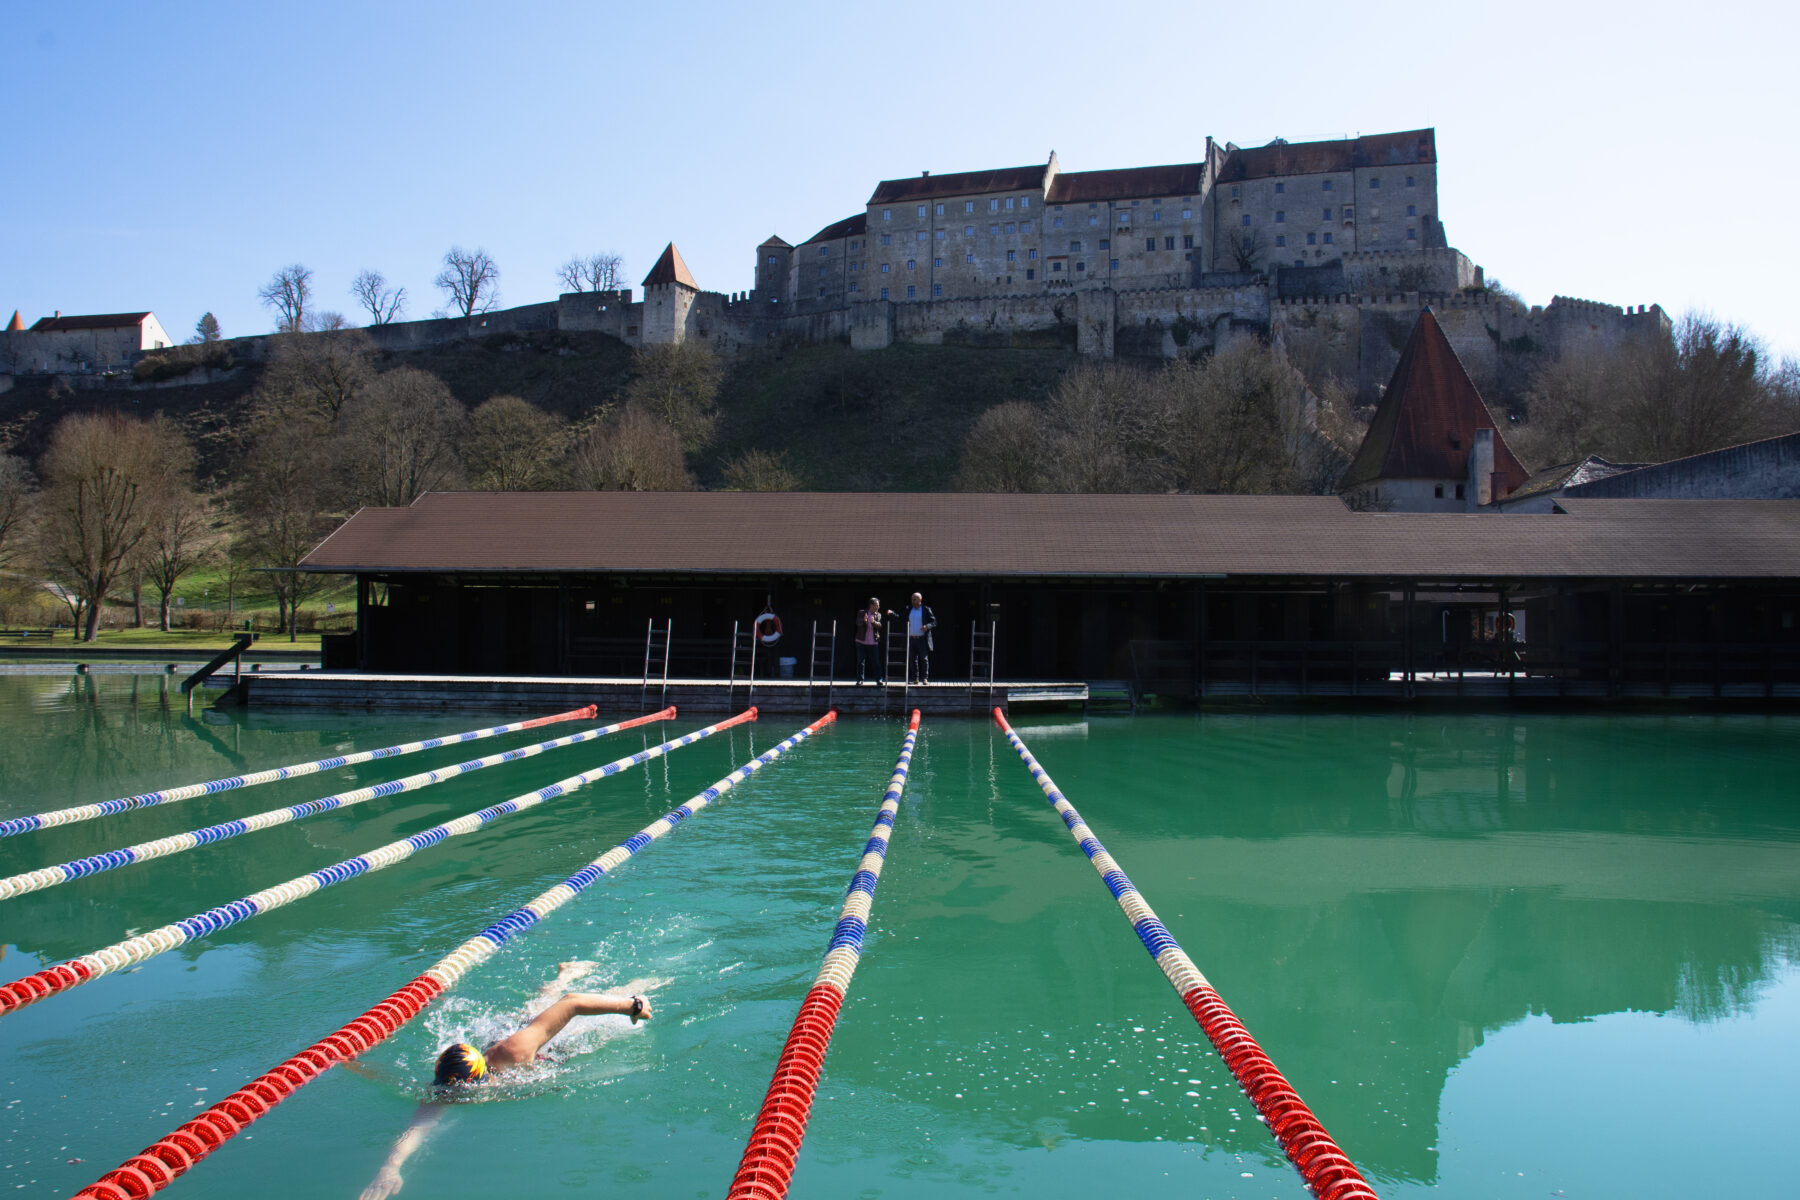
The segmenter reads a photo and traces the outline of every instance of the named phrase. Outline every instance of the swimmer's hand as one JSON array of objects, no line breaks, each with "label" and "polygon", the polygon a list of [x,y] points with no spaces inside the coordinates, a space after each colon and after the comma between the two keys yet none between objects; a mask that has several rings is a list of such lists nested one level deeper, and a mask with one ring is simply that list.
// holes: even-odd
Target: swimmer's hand
[{"label": "swimmer's hand", "polygon": [[375,1178],[361,1193],[359,1200],[384,1200],[398,1193],[403,1185],[403,1180],[397,1169],[391,1166],[384,1166]]},{"label": "swimmer's hand", "polygon": [[653,1012],[649,999],[640,995],[634,995],[629,998],[629,1004],[626,1013],[635,1025],[640,1020],[646,1020],[652,1018]]}]

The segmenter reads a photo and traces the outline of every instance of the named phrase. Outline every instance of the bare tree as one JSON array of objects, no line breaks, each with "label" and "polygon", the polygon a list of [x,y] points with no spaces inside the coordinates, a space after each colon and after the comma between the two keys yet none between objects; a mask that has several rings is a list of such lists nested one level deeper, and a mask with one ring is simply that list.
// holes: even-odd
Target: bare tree
[{"label": "bare tree", "polygon": [[971,492],[1041,492],[1046,490],[1046,417],[1042,407],[1021,401],[1009,401],[986,409],[965,438],[956,485],[959,490]]},{"label": "bare tree", "polygon": [[515,395],[495,396],[474,409],[469,418],[469,434],[463,459],[473,488],[500,491],[535,490],[554,485],[558,475],[558,464],[570,443],[570,433],[566,423]]},{"label": "bare tree", "polygon": [[404,311],[407,293],[403,287],[389,287],[386,279],[380,272],[372,269],[364,269],[356,277],[352,284],[351,293],[361,308],[369,312],[372,326],[386,325],[398,318]]},{"label": "bare tree", "polygon": [[1127,364],[1079,365],[1065,374],[1053,391],[1048,408],[1050,434],[1045,461],[1048,490],[1089,493],[1113,493],[1163,490],[1160,456],[1166,440],[1160,423],[1164,414],[1150,400],[1147,371]]},{"label": "bare tree", "polygon": [[371,380],[376,351],[372,339],[364,330],[342,327],[341,321],[308,335],[278,335],[258,389],[257,402],[290,422],[305,422],[318,433],[333,430],[345,405],[351,402]]},{"label": "bare tree", "polygon": [[434,279],[434,285],[444,291],[449,302],[459,315],[465,318],[491,310],[497,303],[500,272],[493,259],[481,247],[469,253],[454,245],[444,256],[442,269]]},{"label": "bare tree", "polygon": [[710,441],[716,416],[716,401],[724,370],[714,353],[702,344],[669,344],[644,347],[633,358],[634,376],[625,389],[626,400],[675,429],[686,449],[696,449]]},{"label": "bare tree", "polygon": [[107,593],[147,531],[154,507],[154,492],[169,455],[180,451],[168,442],[170,428],[147,425],[109,412],[68,416],[56,427],[42,464],[46,484],[40,533],[43,563],[49,575],[86,606],[82,640],[93,641]]},{"label": "bare tree", "polygon": [[234,500],[244,538],[231,547],[228,569],[233,588],[247,565],[266,572],[278,609],[278,622],[293,640],[297,632],[297,614],[305,596],[321,586],[321,578],[297,571],[298,563],[328,532],[332,465],[327,438],[306,427],[295,427],[269,409],[262,409],[252,423],[252,443],[244,459]]},{"label": "bare tree", "polygon": [[222,336],[220,325],[213,313],[209,311],[201,316],[196,323],[195,334],[191,343],[206,346],[219,342]]},{"label": "bare tree", "polygon": [[589,490],[669,491],[694,490],[695,482],[686,466],[679,436],[667,425],[640,409],[628,408],[594,423],[578,440],[569,462],[568,472],[573,486]]},{"label": "bare tree", "polygon": [[403,506],[452,479],[459,466],[455,448],[466,426],[467,414],[439,378],[425,371],[402,367],[377,375],[343,414],[340,458],[354,502],[362,505]]},{"label": "bare tree", "polygon": [[20,552],[31,487],[31,476],[25,461],[12,455],[0,454],[0,566],[3,566]]},{"label": "bare tree", "polygon": [[799,473],[790,466],[785,452],[773,452],[760,448],[753,448],[726,462],[723,473],[726,489],[734,491],[781,492],[802,490],[803,480]]},{"label": "bare tree", "polygon": [[558,269],[558,277],[567,292],[593,292],[617,290],[623,281],[623,259],[619,254],[602,252],[585,257],[573,257]]},{"label": "bare tree", "polygon": [[205,555],[208,518],[205,501],[195,492],[193,474],[197,456],[191,443],[163,418],[156,422],[165,449],[158,474],[149,487],[150,510],[147,531],[133,557],[159,598],[159,628],[166,633],[170,628],[170,603],[178,581],[199,566]]},{"label": "bare tree", "polygon": [[277,314],[277,332],[294,333],[304,332],[310,311],[312,271],[298,263],[280,269],[258,293],[259,300]]},{"label": "bare tree", "polygon": [[1228,240],[1228,245],[1236,270],[1242,272],[1251,272],[1256,270],[1265,247],[1260,231],[1250,230]]}]

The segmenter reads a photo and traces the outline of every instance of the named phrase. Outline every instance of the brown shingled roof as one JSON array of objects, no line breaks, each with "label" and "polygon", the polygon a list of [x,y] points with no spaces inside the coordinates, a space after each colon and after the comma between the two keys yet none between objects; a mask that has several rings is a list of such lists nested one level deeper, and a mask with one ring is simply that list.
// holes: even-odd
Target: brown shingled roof
[{"label": "brown shingled roof", "polygon": [[1010,191],[1029,191],[1041,189],[1049,163],[1025,166],[941,175],[929,175],[881,181],[867,203],[874,205],[942,197]]},{"label": "brown shingled roof", "polygon": [[643,281],[645,287],[678,283],[698,291],[699,286],[689,271],[679,252],[671,241]]},{"label": "brown shingled roof", "polygon": [[1475,429],[1495,429],[1494,463],[1496,500],[1524,484],[1529,474],[1513,452],[1430,310],[1425,309],[1416,322],[1358,453],[1339,484],[1343,492],[1383,479],[1460,479],[1466,477]]},{"label": "brown shingled roof", "polygon": [[1061,577],[1467,578],[1524,577],[1794,578],[1800,575],[1800,501],[1585,501],[1568,513],[1533,515],[1352,513],[1333,497],[1258,496],[803,493],[464,492],[427,494],[408,508],[365,508],[305,558],[302,569],[337,572],[594,572],[612,574]]},{"label": "brown shingled roof", "polygon": [[60,316],[39,319],[30,329],[34,332],[66,331],[139,327],[152,313],[146,311],[130,313]]},{"label": "brown shingled roof", "polygon": [[1353,139],[1299,143],[1281,143],[1255,148],[1230,151],[1219,173],[1218,182],[1233,182],[1275,176],[1344,172],[1360,168],[1435,162],[1435,129],[1425,129],[1364,136]]},{"label": "brown shingled roof", "polygon": [[826,226],[806,241],[803,245],[861,235],[867,233],[867,214],[864,212]]},{"label": "brown shingled roof", "polygon": [[1058,173],[1044,201],[1053,204],[1062,204],[1162,196],[1185,196],[1198,194],[1204,164],[1191,163],[1110,170]]},{"label": "brown shingled roof", "polygon": [[791,245],[779,236],[773,234],[760,245],[759,249],[773,246],[783,248],[792,248]]}]

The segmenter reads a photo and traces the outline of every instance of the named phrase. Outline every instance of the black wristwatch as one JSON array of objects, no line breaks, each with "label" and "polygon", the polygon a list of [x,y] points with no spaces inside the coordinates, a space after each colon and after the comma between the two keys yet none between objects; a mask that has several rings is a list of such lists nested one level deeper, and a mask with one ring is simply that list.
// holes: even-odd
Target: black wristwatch
[{"label": "black wristwatch", "polygon": [[631,1006],[629,1010],[629,1015],[633,1018],[639,1018],[643,1015],[644,1005],[644,1000],[641,996],[633,995],[631,999]]}]

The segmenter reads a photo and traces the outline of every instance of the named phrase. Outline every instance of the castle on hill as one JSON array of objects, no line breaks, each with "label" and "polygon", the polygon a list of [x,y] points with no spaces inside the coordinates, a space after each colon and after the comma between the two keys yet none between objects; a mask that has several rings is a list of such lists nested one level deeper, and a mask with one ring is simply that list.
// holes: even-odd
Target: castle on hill
[{"label": "castle on hill", "polygon": [[[1631,308],[1563,297],[1530,309],[1485,289],[1482,269],[1449,244],[1439,206],[1435,130],[1421,129],[1335,140],[1244,148],[1207,137],[1201,161],[1111,170],[1065,171],[1054,151],[1040,164],[880,181],[861,209],[796,244],[772,235],[755,248],[754,287],[734,294],[704,290],[671,242],[643,281],[641,297],[628,290],[568,293],[553,301],[460,318],[391,323],[368,330],[381,348],[401,350],[480,336],[553,330],[605,332],[634,347],[699,342],[729,356],[745,349],[837,341],[868,350],[901,343],[1068,347],[1091,357],[1169,358],[1203,351],[1245,334],[1266,336],[1354,385],[1362,401],[1377,399],[1420,312],[1427,306],[1479,387],[1503,392],[1545,357],[1599,351],[1640,333],[1667,332],[1669,320],[1656,305]],[[20,328],[0,335],[0,350],[16,371],[66,369],[45,361],[84,352]],[[238,358],[260,358],[265,338],[232,341]]]}]

